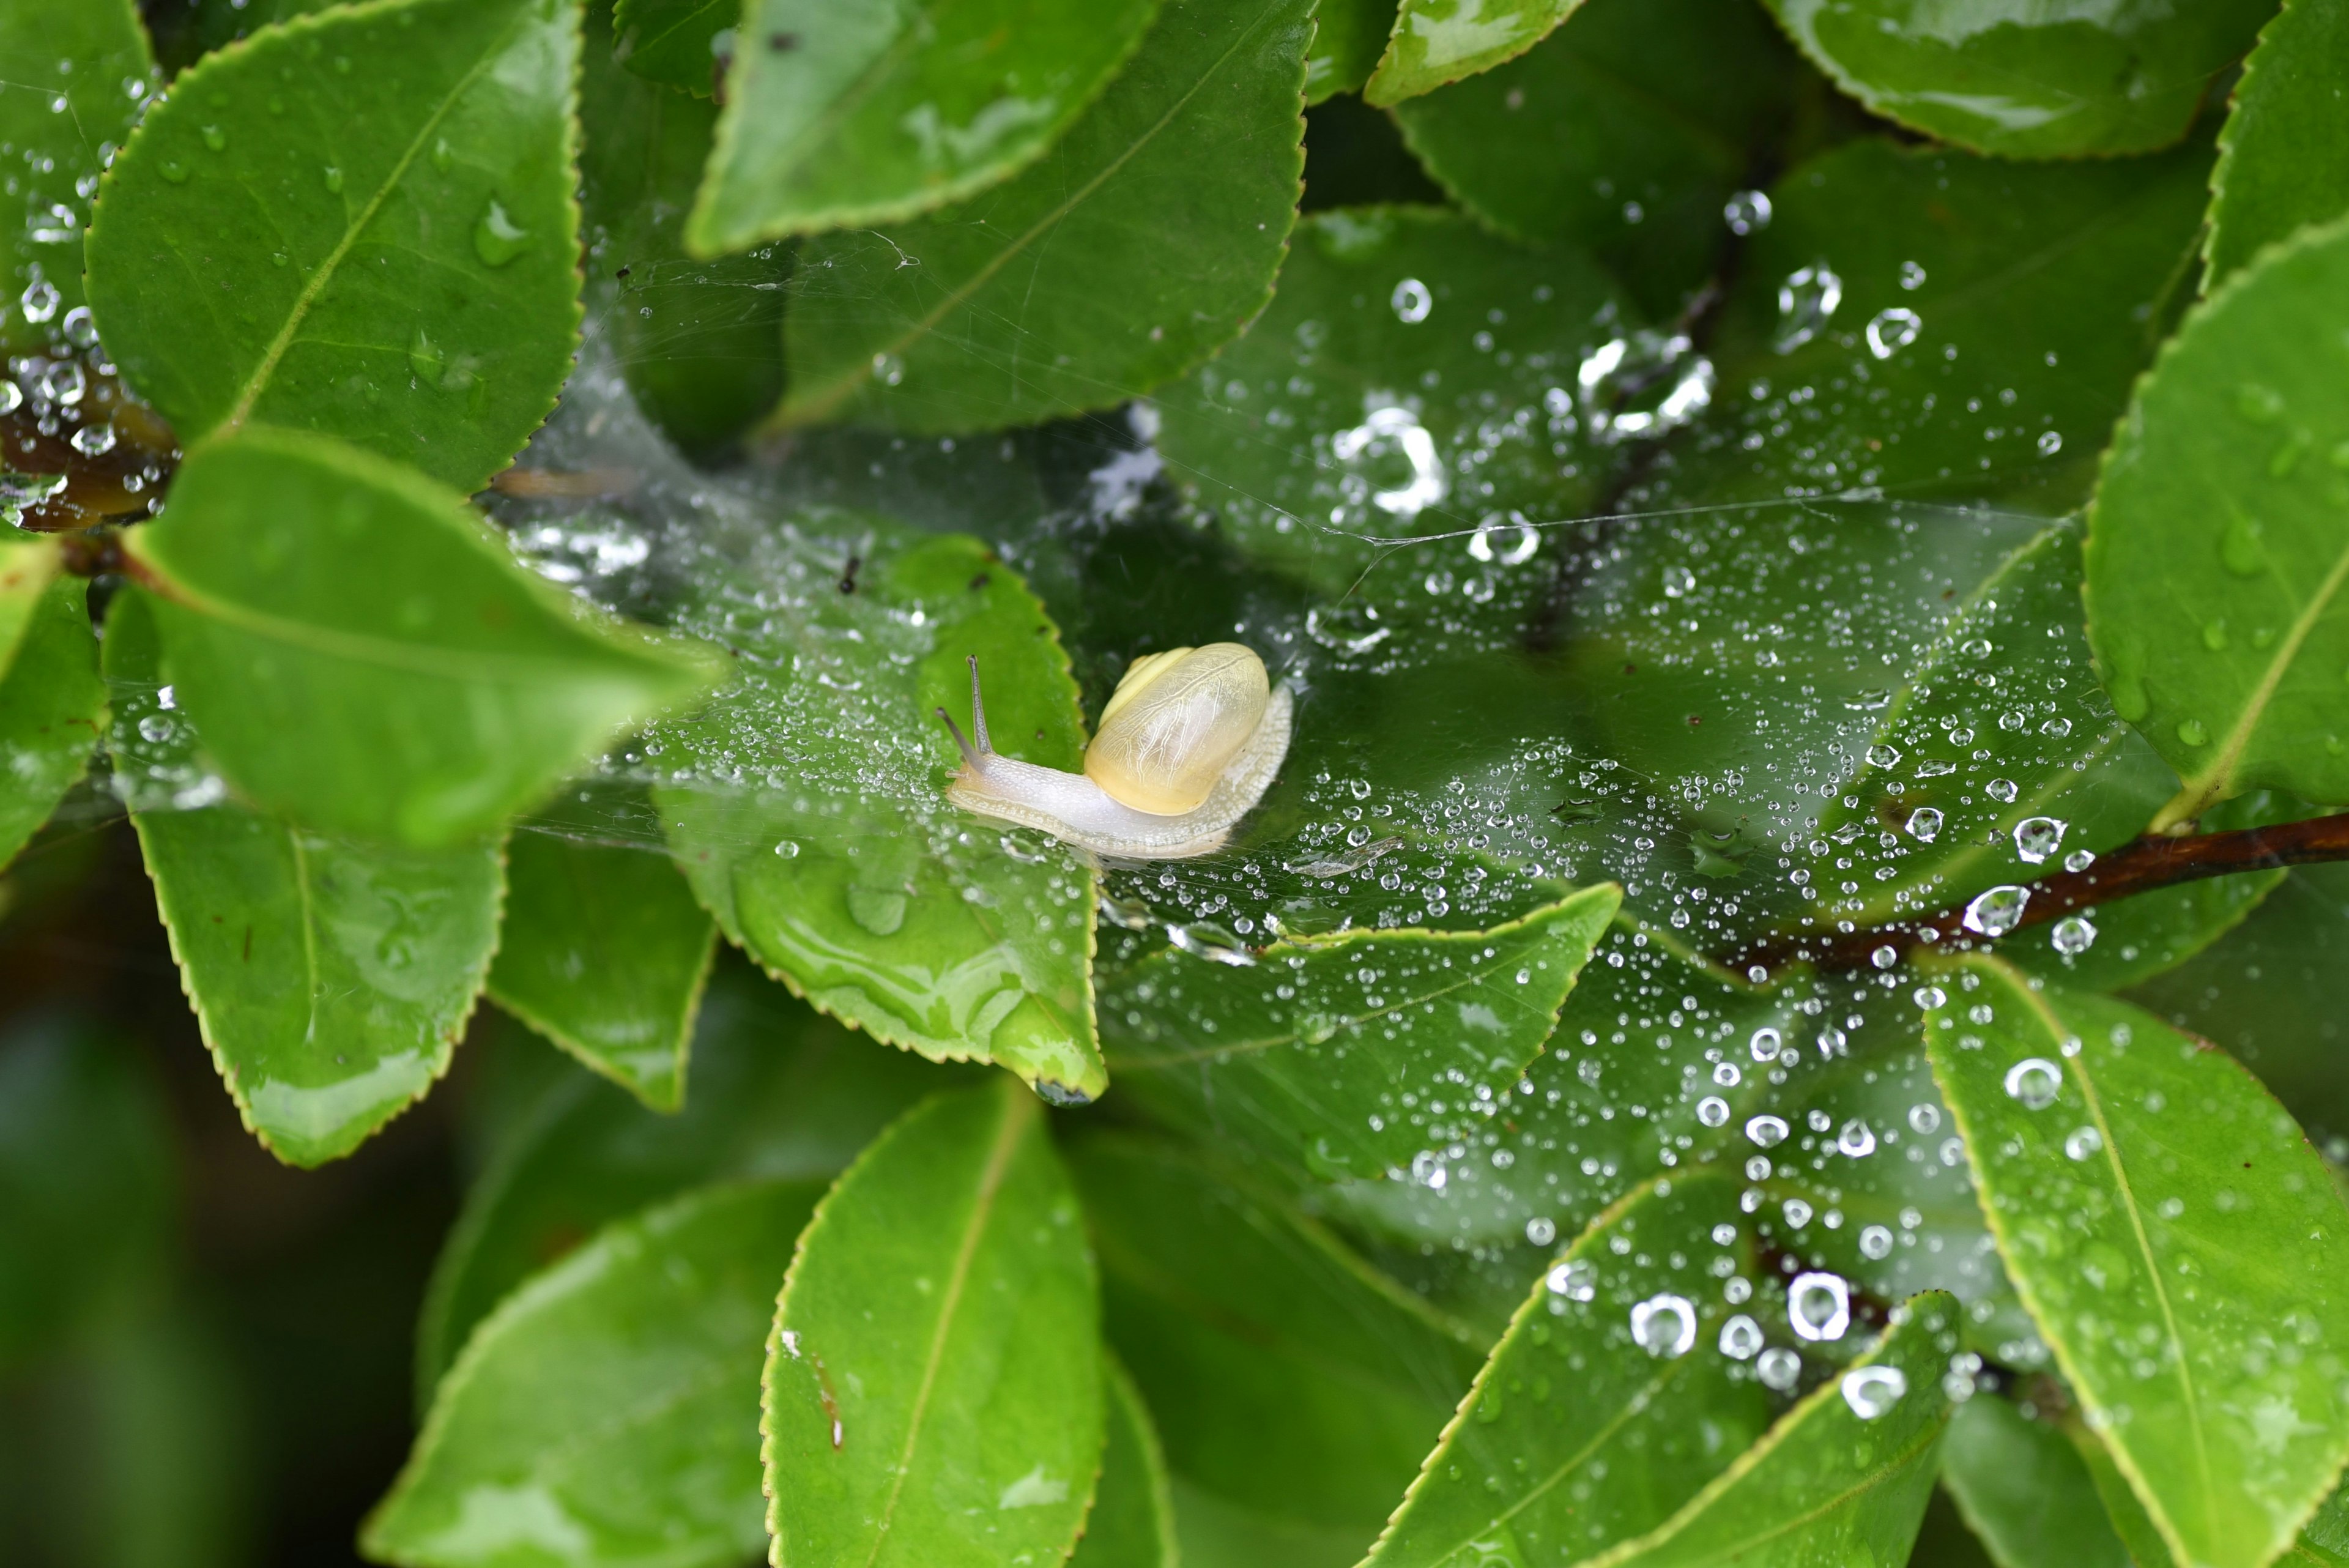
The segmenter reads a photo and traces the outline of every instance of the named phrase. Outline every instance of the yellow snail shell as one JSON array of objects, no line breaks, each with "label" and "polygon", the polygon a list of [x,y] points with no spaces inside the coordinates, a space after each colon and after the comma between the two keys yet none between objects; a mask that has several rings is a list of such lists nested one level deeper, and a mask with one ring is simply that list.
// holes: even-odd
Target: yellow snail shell
[{"label": "yellow snail shell", "polygon": [[951,802],[979,815],[1040,829],[1079,847],[1122,858],[1170,859],[1205,855],[1221,846],[1233,826],[1256,805],[1278,773],[1289,742],[1294,698],[1287,686],[1271,687],[1261,659],[1241,644],[1218,643],[1150,655],[1134,661],[1104,708],[1081,775],[1039,766],[994,753],[988,741],[976,662],[973,659],[973,738],[953,730],[965,761],[947,790]]}]

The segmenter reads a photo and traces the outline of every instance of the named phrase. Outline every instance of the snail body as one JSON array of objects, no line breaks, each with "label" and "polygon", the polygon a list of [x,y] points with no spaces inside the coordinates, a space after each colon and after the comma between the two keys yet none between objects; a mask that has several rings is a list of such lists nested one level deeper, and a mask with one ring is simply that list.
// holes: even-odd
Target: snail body
[{"label": "snail body", "polygon": [[1186,858],[1213,852],[1275,778],[1289,744],[1294,700],[1287,686],[1271,687],[1260,658],[1240,644],[1218,643],[1149,655],[1133,662],[1106,705],[1079,774],[1003,757],[989,745],[977,667],[973,659],[973,736],[968,740],[940,709],[964,758],[947,790],[950,802],[980,816],[1039,829],[1079,847],[1111,857],[1135,859]]}]

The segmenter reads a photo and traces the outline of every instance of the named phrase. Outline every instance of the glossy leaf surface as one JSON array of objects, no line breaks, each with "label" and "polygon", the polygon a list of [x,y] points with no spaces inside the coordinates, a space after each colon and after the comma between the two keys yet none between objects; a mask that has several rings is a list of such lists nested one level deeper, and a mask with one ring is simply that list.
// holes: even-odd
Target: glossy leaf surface
[{"label": "glossy leaf surface", "polygon": [[612,57],[637,77],[708,99],[712,98],[726,64],[719,35],[742,19],[742,8],[738,0],[620,0],[612,9]]},{"label": "glossy leaf surface", "polygon": [[2328,1174],[2289,1116],[2231,1060],[2120,1002],[2054,990],[2035,991],[1994,959],[1968,959],[1944,983],[1953,1000],[1929,1016],[1929,1046],[2007,1266],[2074,1388],[2174,1552],[2188,1560],[2220,1565],[2264,1563],[2287,1544],[2303,1515],[2331,1488],[2348,1446],[2337,1379],[2331,1372],[2349,1340],[2349,1293],[2343,1289],[2344,1208]]},{"label": "glossy leaf surface", "polygon": [[1327,1179],[1373,1178],[1410,1165],[1421,1151],[1447,1145],[1495,1110],[1495,1094],[1513,1085],[1557,1024],[1559,1009],[1619,904],[1619,890],[1604,885],[1490,931],[1379,931],[1277,942],[1254,953],[1252,964],[1231,970],[1172,947],[1105,980],[1100,1010],[1112,1071],[1156,1110],[1202,1130],[1211,1127]]},{"label": "glossy leaf surface", "polygon": [[788,425],[839,419],[913,432],[982,431],[1112,405],[1184,373],[1234,336],[1265,306],[1299,197],[1304,58],[1313,28],[1309,0],[1237,9],[1196,0],[1171,0],[1108,88],[1032,168],[985,192],[916,222],[815,241],[801,255],[806,286],[785,323],[790,387],[780,419]]},{"label": "glossy leaf surface", "polygon": [[1930,135],[1981,151],[2022,159],[2141,152],[2168,145],[2185,133],[2213,79],[2249,48],[2271,9],[2264,0],[2191,0],[2180,5],[2126,5],[2085,14],[2040,8],[2014,0],[1970,0],[1938,8],[1909,0],[1765,0],[1798,45],[1844,88],[1875,111]]},{"label": "glossy leaf surface", "polygon": [[2289,0],[2261,32],[2260,45],[2247,60],[2220,140],[2220,158],[2213,175],[2210,224],[2205,245],[2205,292],[2230,275],[2269,244],[2283,241],[2302,225],[2327,222],[2349,211],[2349,130],[2341,114],[2341,81],[2349,66],[2349,22],[2337,8],[2308,0]]},{"label": "glossy leaf surface", "polygon": [[1306,103],[1319,103],[1334,95],[1357,91],[1367,81],[1385,49],[1397,13],[1397,0],[1317,0],[1315,37],[1307,60]]},{"label": "glossy leaf surface", "polygon": [[568,0],[399,0],[398,4],[333,8],[264,32],[184,71],[107,175],[88,244],[91,306],[128,382],[169,419],[183,441],[258,421],[321,431],[415,466],[468,493],[506,464],[548,412],[570,367],[579,312],[573,104],[579,24]]},{"label": "glossy leaf surface", "polygon": [[1389,107],[1507,61],[1531,48],[1578,9],[1579,0],[1401,0],[1392,37],[1363,92],[1370,103]]},{"label": "glossy leaf surface", "polygon": [[48,541],[0,543],[0,776],[8,781],[0,793],[0,869],[8,864],[48,818],[67,792],[82,777],[107,720],[107,692],[98,670],[98,649],[87,608],[87,583],[57,574],[57,550]]},{"label": "glossy leaf surface", "polygon": [[119,777],[131,782],[132,819],[182,980],[208,1047],[245,1124],[280,1159],[307,1167],[347,1154],[426,1091],[445,1070],[481,988],[496,942],[502,879],[494,843],[426,851],[347,842],[297,827],[224,799],[219,779],[202,765],[202,741],[185,712],[164,707],[160,649],[150,601],[125,594],[111,606],[104,656],[118,722],[109,733]]},{"label": "glossy leaf surface", "polygon": [[316,436],[259,430],[200,449],[181,466],[169,517],[141,528],[126,541],[141,581],[153,590],[171,681],[224,774],[257,803],[323,829],[430,847],[491,832],[659,706],[696,697],[716,675],[711,653],[621,626],[528,572],[459,498],[409,471]]},{"label": "glossy leaf surface", "polygon": [[[1715,1349],[1730,1315],[1710,1266],[1727,1259],[1741,1276],[1755,1271],[1732,1179],[1703,1174],[1650,1185],[1609,1210],[1553,1261],[1518,1311],[1369,1560],[1379,1568],[1424,1568],[1477,1561],[1577,1563],[1659,1527],[1761,1436],[1769,1424],[1767,1397],[1747,1365]],[[1632,1327],[1667,1296],[1685,1310],[1693,1334],[1687,1345],[1650,1349]],[[1713,1237],[1717,1226],[1733,1232],[1726,1251]]]},{"label": "glossy leaf surface", "polygon": [[778,1276],[823,1189],[812,1181],[772,1181],[704,1189],[640,1218],[612,1226],[510,1298],[477,1332],[442,1387],[406,1467],[363,1530],[363,1545],[377,1561],[444,1568],[520,1568],[553,1562],[657,1562],[682,1568],[727,1568],[755,1557],[764,1539],[755,1447],[758,1354]]},{"label": "glossy leaf surface", "polygon": [[1942,1479],[1968,1522],[2002,1568],[2137,1568],[2106,1517],[2087,1469],[2062,1430],[2024,1414],[2004,1397],[1976,1397],[1958,1408],[1942,1452]]},{"label": "glossy leaf surface", "polygon": [[[1019,577],[975,541],[957,535],[916,540],[877,525],[836,542],[790,534],[758,545],[738,573],[707,581],[685,624],[737,651],[738,680],[693,721],[661,727],[670,778],[654,792],[672,846],[698,895],[732,940],[818,1005],[887,1043],[940,1060],[992,1060],[1058,1092],[1092,1098],[1106,1085],[1091,1011],[1094,873],[1055,843],[974,823],[942,799],[954,744],[933,710],[968,715],[968,655],[979,659],[993,732],[1005,754],[1071,772],[1080,764],[1084,732],[1068,665],[1049,622]],[[840,593],[844,554],[857,556],[854,593]]]},{"label": "glossy leaf surface", "polygon": [[1181,1558],[1174,1532],[1174,1504],[1164,1456],[1148,1411],[1131,1376],[1112,1358],[1105,1366],[1106,1430],[1101,1472],[1081,1539],[1069,1561],[1071,1568],[1175,1568]]},{"label": "glossy leaf surface", "polygon": [[712,255],[781,236],[900,220],[981,192],[1043,156],[1126,62],[1151,23],[1157,0],[995,0],[976,6],[930,0],[874,7],[839,6],[822,0],[750,0],[741,14],[715,152],[687,233],[697,250]]},{"label": "glossy leaf surface", "polygon": [[526,829],[512,836],[506,848],[508,902],[488,986],[492,998],[593,1068],[620,1083],[657,1110],[675,1110],[684,1098],[688,1040],[714,950],[716,927],[667,854]]},{"label": "glossy leaf surface", "polygon": [[2349,275],[2349,227],[2313,233],[2241,274],[2194,313],[2140,387],[2109,457],[2090,513],[2086,590],[2090,637],[2114,703],[2184,778],[2185,788],[2155,825],[2167,827],[2243,790],[2271,785],[2318,804],[2349,804],[2349,542],[2340,522],[2349,493],[2349,401],[2333,368],[2325,323],[2342,319]]},{"label": "glossy leaf surface", "polygon": [[1081,1212],[1035,1098],[1007,1076],[984,1088],[940,1094],[907,1115],[866,1150],[823,1201],[791,1264],[769,1340],[762,1430],[774,1562],[812,1567],[982,1568],[1027,1553],[1040,1563],[1065,1557],[1083,1524],[1101,1462],[1104,1408],[1096,1280]]}]

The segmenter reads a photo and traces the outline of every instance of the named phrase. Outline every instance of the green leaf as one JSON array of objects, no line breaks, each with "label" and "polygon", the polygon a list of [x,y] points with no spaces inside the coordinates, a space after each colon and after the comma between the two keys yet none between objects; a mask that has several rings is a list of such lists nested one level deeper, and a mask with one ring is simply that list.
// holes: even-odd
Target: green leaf
[{"label": "green leaf", "polygon": [[527,571],[460,499],[410,471],[316,436],[259,430],[196,449],[179,469],[168,516],[125,536],[134,572],[153,592],[172,682],[224,774],[259,805],[327,831],[433,847],[490,833],[662,704],[692,699],[713,680],[715,656],[619,625]]},{"label": "green leaf", "polygon": [[474,1325],[522,1281],[612,1220],[705,1182],[771,1178],[831,1178],[895,1116],[942,1084],[940,1069],[883,1048],[821,1016],[743,965],[719,965],[695,1030],[686,1104],[675,1114],[657,1116],[626,1092],[583,1071],[574,1071],[548,1096],[471,1189],[433,1272],[417,1334],[421,1407]]},{"label": "green leaf", "polygon": [[299,828],[224,800],[220,782],[200,764],[201,738],[162,680],[164,658],[150,601],[124,594],[110,606],[104,657],[118,721],[109,732],[118,783],[129,784],[133,825],[200,1031],[247,1127],[281,1160],[311,1167],[348,1153],[425,1092],[444,1071],[481,990],[495,944],[503,877],[493,842],[427,851],[350,843]]},{"label": "green leaf", "polygon": [[186,70],[112,165],[88,243],[91,306],[125,379],[171,421],[182,442],[256,422],[309,429],[353,441],[470,493],[505,466],[550,410],[572,364],[579,311],[573,100],[578,47],[576,9],[567,0],[403,0],[329,10],[271,28]]},{"label": "green leaf", "polygon": [[159,83],[135,0],[13,0],[0,14],[0,59],[8,62],[0,87],[0,146],[9,149],[9,206],[23,214],[0,226],[0,344],[21,352],[56,342],[84,299],[82,244],[91,208],[79,185],[98,176],[111,150],[124,140],[148,96]]},{"label": "green leaf", "polygon": [[[794,531],[761,541],[741,566],[713,562],[683,623],[722,640],[738,654],[737,683],[692,720],[659,728],[667,778],[654,793],[678,862],[728,937],[820,1007],[882,1040],[938,1060],[996,1061],[1053,1094],[1092,1099],[1107,1085],[1091,1009],[1094,871],[1041,836],[985,827],[945,803],[942,785],[956,753],[935,709],[968,713],[970,655],[986,678],[991,726],[1006,755],[1074,771],[1084,742],[1074,685],[1052,628],[1019,578],[977,542],[957,535],[916,540],[877,524],[835,541]],[[853,556],[854,592],[838,589]]]},{"label": "green leaf", "polygon": [[1944,1384],[1961,1314],[1953,1298],[1932,1292],[1895,1308],[1893,1324],[1876,1349],[1814,1390],[1661,1528],[1591,1559],[1592,1568],[1694,1568],[1733,1562],[1803,1563],[1898,1563],[1907,1561],[1934,1481],[1936,1455],[1951,1409]]},{"label": "green leaf", "polygon": [[1129,1374],[1111,1356],[1104,1366],[1106,1438],[1100,1476],[1083,1532],[1069,1563],[1070,1568],[1175,1568],[1181,1559],[1174,1532],[1174,1504],[1164,1456],[1148,1411]]},{"label": "green leaf", "polygon": [[[743,15],[740,0],[620,0],[611,12],[612,57],[636,77],[707,99],[712,98],[732,44],[731,29]],[[589,70],[598,64],[591,51]]]},{"label": "green leaf", "polygon": [[2295,1546],[2296,1555],[2287,1560],[2294,1562],[2308,1561],[2330,1564],[2349,1563],[2349,1490],[2336,1490],[2320,1507],[2305,1525]]},{"label": "green leaf", "polygon": [[703,1189],[640,1218],[612,1226],[513,1295],[477,1330],[440,1392],[407,1465],[361,1531],[361,1546],[377,1561],[436,1568],[521,1568],[554,1562],[641,1563],[730,1568],[757,1556],[765,1537],[753,1446],[758,1389],[751,1371],[779,1274],[823,1189],[812,1181],[771,1181]]},{"label": "green leaf", "polygon": [[560,824],[552,831],[519,830],[506,846],[508,903],[487,990],[493,1000],[599,1073],[611,1077],[656,1110],[675,1111],[683,1100],[688,1038],[714,951],[716,929],[667,855],[634,846],[569,836]]},{"label": "green leaf", "polygon": [[[1595,325],[1620,308],[1618,286],[1579,250],[1532,254],[1438,209],[1379,208],[1318,213],[1300,223],[1272,305],[1244,337],[1159,400],[1158,447],[1169,467],[1248,552],[1334,593],[1347,589],[1378,552],[1365,539],[1469,530],[1481,520],[1547,519],[1592,504],[1609,475],[1609,454],[1584,439],[1570,398],[1578,366],[1611,329]],[[1509,346],[1496,351],[1496,325]]]},{"label": "green leaf", "polygon": [[833,1564],[987,1568],[1030,1552],[1034,1563],[1061,1560],[1082,1527],[1101,1460],[1104,1415],[1096,1277],[1079,1209],[1036,1100],[1006,1076],[988,1087],[936,1095],[877,1138],[825,1198],[792,1262],[769,1340],[762,1430],[774,1561],[812,1568]]},{"label": "green leaf", "polygon": [[2025,1414],[2005,1398],[1984,1396],[1972,1398],[1957,1410],[1943,1449],[1941,1476],[1970,1527],[1982,1538],[2001,1568],[2137,1568],[2105,1514],[2087,1468],[2062,1431]]},{"label": "green leaf", "polygon": [[1303,59],[1313,31],[1309,0],[1236,8],[1197,0],[1168,0],[1133,60],[1040,161],[997,188],[915,222],[813,241],[801,254],[806,286],[785,322],[790,387],[779,421],[787,426],[838,419],[908,431],[946,432],[1000,428],[1112,405],[1184,373],[1237,334],[1268,299],[1299,192]]},{"label": "green leaf", "polygon": [[1266,1539],[1302,1538],[1333,1546],[1341,1563],[1359,1562],[1469,1382],[1479,1347],[1473,1334],[1381,1275],[1313,1220],[1195,1154],[1132,1134],[1084,1137],[1071,1152],[1102,1262],[1107,1335],[1134,1376],[1164,1437],[1175,1483],[1187,1562],[1198,1516]]},{"label": "green leaf", "polygon": [[2168,1544],[2114,1460],[2110,1449],[2085,1428],[2076,1410],[2065,1416],[2062,1428],[2081,1463],[2085,1464],[2109,1525],[2119,1537],[2134,1563],[2140,1567],[2175,1563]]},{"label": "green leaf", "polygon": [[2085,587],[2090,638],[2113,702],[2185,779],[2185,789],[2154,823],[2158,830],[2192,820],[2220,799],[2266,785],[2322,804],[2349,804],[2349,547],[2341,522],[2349,490],[2349,398],[2333,369],[2349,282],[2349,225],[2308,234],[2242,272],[2195,311],[2139,386],[2106,463],[2089,516]]},{"label": "green leaf", "polygon": [[1401,0],[1392,37],[1363,92],[1368,102],[1388,107],[1508,61],[1534,47],[1578,10],[1582,0],[1495,0],[1488,11],[1484,0]]},{"label": "green leaf", "polygon": [[1723,212],[1730,195],[1753,181],[1758,154],[1776,141],[1793,115],[1800,66],[1763,12],[1746,0],[1588,0],[1568,26],[1506,65],[1399,105],[1394,114],[1413,153],[1449,193],[1485,223],[1510,236],[1537,244],[1588,246],[1633,293],[1649,315],[1669,319],[1712,274],[1731,237]]},{"label": "green leaf", "polygon": [[2233,90],[2231,109],[2219,137],[2220,155],[2212,177],[2212,200],[2204,251],[2206,293],[2270,244],[2281,242],[2306,224],[2326,222],[2349,210],[2349,131],[2337,110],[2337,86],[2349,64],[2349,18],[2315,0],[2288,0],[2262,32]]},{"label": "green leaf", "polygon": [[107,692],[98,670],[98,648],[87,607],[87,585],[81,578],[59,575],[54,541],[0,541],[0,773],[8,782],[0,792],[0,867],[5,867],[48,818],[67,791],[82,777],[107,720]]},{"label": "green leaf", "polygon": [[[1427,1568],[1467,1563],[1576,1562],[1658,1528],[1758,1438],[1769,1424],[1765,1395],[1747,1365],[1715,1349],[1731,1314],[1710,1269],[1732,1261],[1740,1277],[1759,1272],[1749,1245],[1713,1241],[1723,1226],[1750,1243],[1733,1178],[1722,1172],[1652,1182],[1599,1216],[1535,1283],[1369,1559],[1378,1568]],[[1687,1345],[1651,1349],[1632,1328],[1658,1303],[1692,1332]]]},{"label": "green leaf", "polygon": [[2333,1366],[2349,1343],[2349,1307],[2341,1250],[2349,1221],[2329,1176],[2288,1116],[2230,1060],[2122,1003],[2030,984],[1997,960],[1975,956],[1951,968],[1944,981],[1954,999],[1929,1014],[1929,1047],[2008,1269],[2088,1414],[2180,1560],[2227,1567],[2268,1563],[2335,1480],[2349,1446]]},{"label": "green leaf", "polygon": [[2269,10],[2268,0],[2200,0],[2090,14],[2047,10],[2016,0],[1971,0],[1961,13],[1929,13],[1907,0],[1764,0],[1795,40],[1837,83],[1875,112],[1960,146],[2011,158],[2045,158],[2148,151],[2175,142],[2189,126],[2212,79],[2250,47]]},{"label": "green leaf", "polygon": [[1317,104],[1337,94],[1358,91],[1368,79],[1387,46],[1398,7],[1398,0],[1318,0],[1315,10],[1316,32],[1306,63],[1306,103]]},{"label": "green leaf", "polygon": [[844,7],[816,0],[747,0],[734,47],[716,150],[686,232],[696,251],[711,255],[787,235],[899,221],[980,192],[1035,162],[1067,131],[1132,57],[1151,24],[1158,0],[995,0],[976,6],[936,0],[882,7]]},{"label": "green leaf", "polygon": [[1233,971],[1173,947],[1105,979],[1100,1009],[1111,1065],[1132,1091],[1164,1116],[1263,1149],[1326,1179],[1375,1178],[1465,1135],[1496,1110],[1495,1095],[1514,1085],[1557,1023],[1560,1008],[1620,904],[1620,889],[1605,884],[1490,931],[1350,931],[1330,938],[1282,940],[1253,952],[1249,964]]}]

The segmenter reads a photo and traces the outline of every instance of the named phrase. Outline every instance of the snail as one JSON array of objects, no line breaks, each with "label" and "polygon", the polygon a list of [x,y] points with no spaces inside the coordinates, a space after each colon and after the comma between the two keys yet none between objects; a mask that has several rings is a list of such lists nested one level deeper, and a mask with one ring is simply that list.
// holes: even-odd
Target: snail
[{"label": "snail", "polygon": [[964,758],[947,792],[951,803],[986,818],[1040,829],[1080,848],[1125,859],[1176,859],[1209,854],[1222,846],[1234,825],[1255,806],[1278,771],[1290,742],[1293,698],[1288,686],[1270,687],[1264,664],[1254,651],[1238,644],[1218,643],[1146,655],[1133,663],[1103,709],[1079,774],[1003,757],[990,747],[975,656],[971,659],[973,737],[967,738],[942,707],[938,710]]}]

